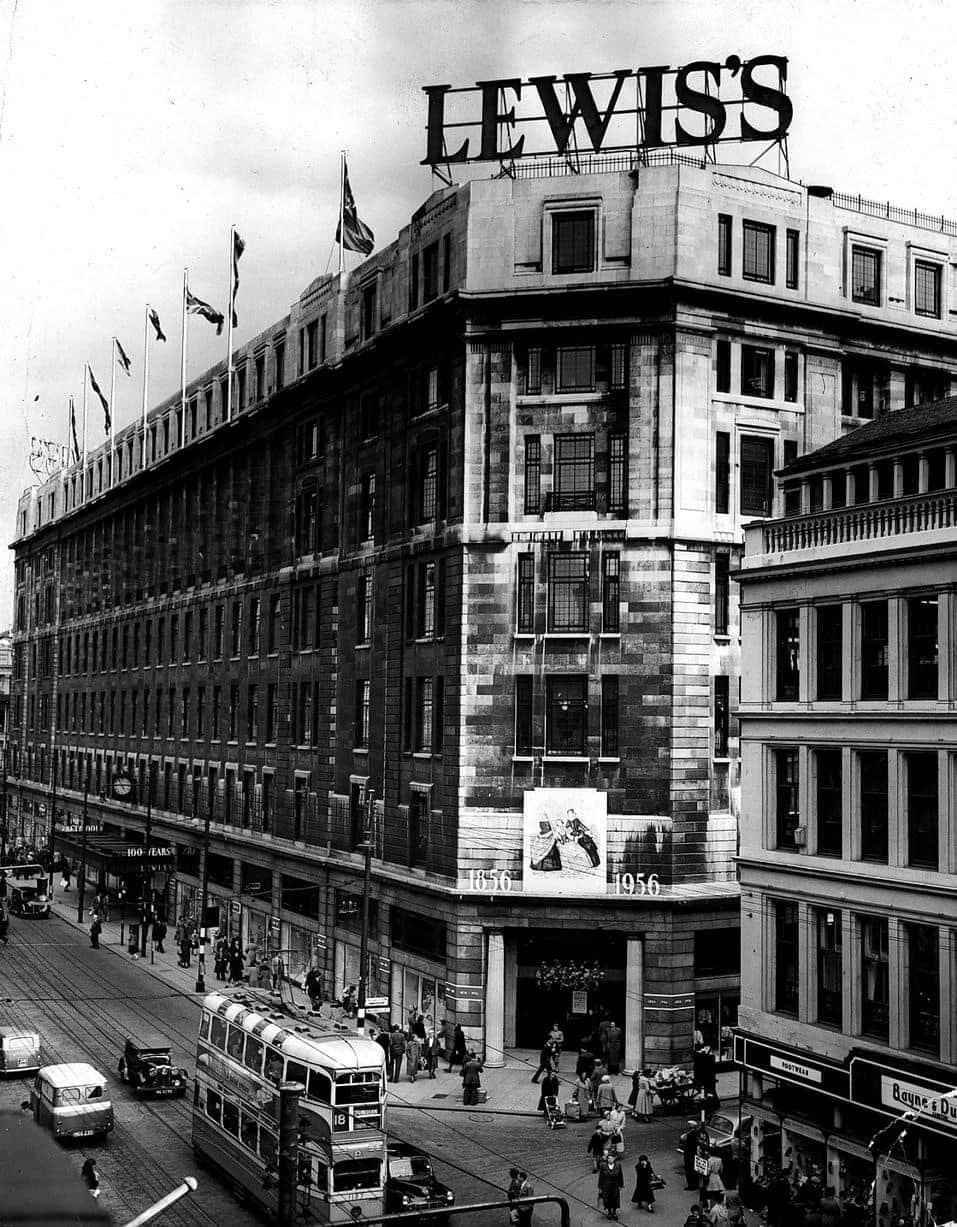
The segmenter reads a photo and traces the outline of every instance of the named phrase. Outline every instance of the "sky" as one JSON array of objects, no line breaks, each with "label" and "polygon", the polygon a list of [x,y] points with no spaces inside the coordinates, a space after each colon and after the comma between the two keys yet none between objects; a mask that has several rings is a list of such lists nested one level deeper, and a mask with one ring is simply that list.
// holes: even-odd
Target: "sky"
[{"label": "sky", "polygon": [[[794,114],[789,139],[791,177],[957,218],[957,181],[954,159],[957,88],[951,62],[957,18],[947,0],[736,0],[265,0],[0,0],[0,538],[13,540],[17,496],[34,481],[28,463],[31,435],[67,443],[69,395],[80,401],[86,361],[109,396],[111,339],[117,335],[134,364],[132,379],[118,370],[114,410],[120,428],[141,413],[145,302],[156,307],[170,342],[150,347],[150,403],[175,393],[180,379],[180,297],[184,266],[194,293],[225,309],[229,228],[235,224],[245,240],[235,342],[241,344],[284,315],[312,279],[338,266],[333,244],[338,211],[338,152],[345,148],[358,211],[385,246],[437,184],[421,160],[425,153],[426,85],[624,68],[771,54],[787,56]],[[226,354],[212,327],[194,319],[189,330],[189,379]],[[0,629],[9,624],[12,605],[12,554],[0,555]],[[89,408],[90,446],[103,441],[102,415]],[[742,162],[756,151],[740,146]]]}]

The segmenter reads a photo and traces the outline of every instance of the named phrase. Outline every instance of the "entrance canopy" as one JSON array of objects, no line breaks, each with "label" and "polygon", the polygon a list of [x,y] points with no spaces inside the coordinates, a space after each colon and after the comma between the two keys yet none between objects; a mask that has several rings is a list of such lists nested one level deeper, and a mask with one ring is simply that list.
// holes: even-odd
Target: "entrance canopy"
[{"label": "entrance canopy", "polygon": [[[152,843],[147,853],[146,845],[114,836],[97,834],[86,836],[86,855],[88,864],[98,865],[103,872],[122,877],[143,872],[147,865],[154,870],[172,871],[175,865],[175,849],[168,844]],[[68,836],[57,833],[55,837],[55,847],[77,861],[82,858],[82,841],[80,837],[72,834]]]}]

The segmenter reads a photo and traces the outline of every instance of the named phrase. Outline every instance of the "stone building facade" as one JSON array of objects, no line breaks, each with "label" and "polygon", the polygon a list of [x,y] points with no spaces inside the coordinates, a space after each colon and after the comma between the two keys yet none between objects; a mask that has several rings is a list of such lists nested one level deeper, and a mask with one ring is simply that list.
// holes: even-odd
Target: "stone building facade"
[{"label": "stone building facade", "polygon": [[[394,241],[348,276],[314,280],[287,314],[234,353],[232,420],[225,421],[226,366],[207,371],[150,413],[146,437],[135,427],[21,501],[16,539],[14,754],[21,833],[45,838],[51,812],[69,827],[88,777],[103,829],[142,833],[149,798],[152,828],[172,849],[165,904],[176,920],[196,918],[204,816],[210,816],[210,883],[221,921],[253,944],[281,944],[295,973],[317,961],[332,992],[357,979],[360,843],[369,798],[375,849],[370,984],[398,1020],[411,1008],[460,1021],[493,1062],[505,1046],[535,1047],[557,1015],[573,1042],[607,1014],[625,1027],[626,1064],[687,1061],[695,1028],[728,1058],[738,999],[737,835],[739,622],[732,584],[747,521],[771,511],[773,469],[877,413],[936,395],[957,373],[950,295],[955,227],[800,186],[757,169],[696,164],[678,158],[633,170],[483,180],[434,192]],[[108,799],[118,768],[136,780],[134,806]]]}]

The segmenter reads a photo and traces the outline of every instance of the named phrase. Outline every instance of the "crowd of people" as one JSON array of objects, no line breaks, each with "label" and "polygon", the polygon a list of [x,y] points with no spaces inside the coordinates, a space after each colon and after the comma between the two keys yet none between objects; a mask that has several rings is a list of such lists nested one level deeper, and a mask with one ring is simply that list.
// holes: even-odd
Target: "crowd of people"
[{"label": "crowd of people", "polygon": [[467,1106],[481,1102],[481,1078],[483,1064],[474,1049],[469,1049],[462,1026],[443,1019],[434,1028],[431,1018],[424,1016],[414,1006],[409,1012],[406,1027],[393,1023],[388,1030],[370,1028],[370,1034],[382,1047],[385,1055],[387,1079],[395,1083],[404,1077],[414,1083],[420,1074],[435,1078],[441,1059],[447,1060],[447,1072],[452,1073],[455,1066],[459,1066],[463,1089],[463,1101]]}]

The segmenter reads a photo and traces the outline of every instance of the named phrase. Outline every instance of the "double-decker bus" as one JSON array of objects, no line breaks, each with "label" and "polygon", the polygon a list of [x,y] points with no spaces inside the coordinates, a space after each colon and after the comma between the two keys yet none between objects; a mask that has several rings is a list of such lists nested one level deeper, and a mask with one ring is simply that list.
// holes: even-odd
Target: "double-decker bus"
[{"label": "double-decker bus", "polygon": [[317,1027],[313,1017],[259,989],[246,988],[234,991],[209,993],[204,1000],[199,1032],[194,1093],[192,1142],[196,1161],[214,1166],[271,1215],[278,1210],[279,1120],[279,1084],[298,1081],[305,1088],[299,1102],[299,1151],[297,1197],[322,1222],[352,1221],[357,1206],[366,1216],[382,1214],[386,1168],[384,1052],[378,1043],[351,1032]]}]

